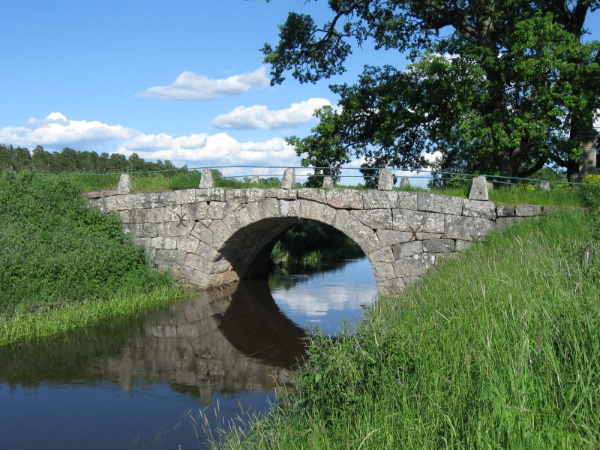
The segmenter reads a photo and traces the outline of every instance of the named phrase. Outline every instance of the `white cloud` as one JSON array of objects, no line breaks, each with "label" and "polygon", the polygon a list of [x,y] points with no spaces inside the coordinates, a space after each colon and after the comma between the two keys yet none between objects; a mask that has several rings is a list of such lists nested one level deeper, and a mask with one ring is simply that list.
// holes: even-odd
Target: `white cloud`
[{"label": "white cloud", "polygon": [[298,103],[294,103],[288,108],[280,110],[269,110],[265,105],[256,105],[248,107],[240,106],[228,113],[216,117],[211,123],[214,127],[225,129],[275,129],[287,127],[293,127],[310,121],[314,119],[314,111],[326,105],[331,105],[329,100],[322,98],[312,98],[308,100]]},{"label": "white cloud", "polygon": [[172,136],[166,133],[146,134],[138,130],[117,125],[109,125],[98,121],[70,120],[60,113],[55,112],[42,119],[31,118],[25,126],[0,128],[0,142],[28,148],[41,145],[50,150],[60,150],[67,145],[78,150],[101,151],[128,155],[135,153],[148,160],[169,159],[177,165],[189,164],[193,166],[220,165],[224,166],[243,165],[272,166],[299,166],[299,160],[293,148],[279,137],[260,142],[241,142],[223,132],[212,135],[205,133],[182,136]]},{"label": "white cloud", "polygon": [[15,127],[11,126],[0,129],[0,142],[25,147],[34,147],[38,145],[44,145],[60,147],[71,146],[92,146],[109,142],[109,141],[129,138],[135,134],[134,130],[118,125],[108,125],[98,121],[70,120],[58,112],[53,112],[44,119],[31,119],[22,127]]},{"label": "white cloud", "polygon": [[197,75],[189,71],[185,71],[178,76],[172,85],[164,86],[157,86],[148,88],[145,92],[138,94],[139,96],[175,100],[209,100],[220,97],[233,96],[239,95],[253,87],[262,89],[269,85],[269,80],[266,76],[266,71],[264,66],[253,72],[236,75],[222,79],[210,79],[203,75]]}]

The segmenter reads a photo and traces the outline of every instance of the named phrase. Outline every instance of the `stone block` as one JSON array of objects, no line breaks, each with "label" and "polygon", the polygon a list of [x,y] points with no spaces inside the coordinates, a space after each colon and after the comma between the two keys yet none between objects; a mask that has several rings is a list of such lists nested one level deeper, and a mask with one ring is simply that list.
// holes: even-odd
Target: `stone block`
[{"label": "stone block", "polygon": [[250,180],[250,183],[253,184],[260,184],[260,177],[256,175],[253,175]]},{"label": "stone block", "polygon": [[379,171],[378,190],[389,191],[393,190],[394,184],[394,178],[391,170],[387,169],[382,169]]},{"label": "stone block", "polygon": [[177,190],[172,193],[174,202],[180,205],[194,203],[196,202],[196,189],[186,189],[182,190]]},{"label": "stone block", "polygon": [[393,217],[393,229],[401,231],[410,231],[414,233],[418,232],[435,233],[443,233],[445,229],[445,215],[443,214],[401,209],[392,209]]},{"label": "stone block", "polygon": [[416,192],[397,192],[397,202],[398,208],[403,209],[418,210],[418,197]]},{"label": "stone block", "polygon": [[397,278],[393,265],[390,263],[386,263],[380,264],[373,265],[373,268],[377,282],[380,282],[385,280]]},{"label": "stone block", "polygon": [[117,196],[116,197],[116,209],[118,210],[133,209],[132,197],[129,195],[119,195]]},{"label": "stone block", "polygon": [[216,250],[212,247],[203,242],[199,242],[198,246],[194,254],[209,262],[214,262],[222,258],[221,254]]},{"label": "stone block", "polygon": [[243,228],[249,225],[253,222],[252,218],[245,207],[240,209],[230,214],[236,215],[235,216],[240,227],[241,228]]},{"label": "stone block", "polygon": [[414,237],[412,232],[401,231],[393,230],[377,230],[377,235],[382,246],[385,247],[390,247],[396,244],[412,241]]},{"label": "stone block", "polygon": [[192,285],[198,288],[203,289],[211,287],[210,282],[210,275],[206,274],[191,267],[185,265],[180,268],[180,276]]},{"label": "stone block", "polygon": [[140,193],[136,194],[130,194],[132,198],[132,207],[135,209],[140,209],[144,207],[145,198],[145,194],[143,193]]},{"label": "stone block", "polygon": [[348,189],[334,189],[327,192],[327,204],[335,208],[342,209],[363,209],[363,199],[361,191]]},{"label": "stone block", "polygon": [[295,189],[295,170],[292,168],[287,168],[289,169],[285,169],[282,179],[281,184],[281,188],[286,190]]},{"label": "stone block", "polygon": [[323,205],[322,208],[322,212],[318,220],[326,224],[331,225],[336,215],[337,210],[327,205]]},{"label": "stone block", "polygon": [[540,206],[538,205],[517,205],[515,208],[515,215],[517,216],[524,217],[528,217],[541,215],[542,211]]},{"label": "stone block", "polygon": [[214,234],[210,229],[210,228],[200,223],[196,223],[193,229],[190,233],[190,235],[197,238],[201,241],[210,246],[216,249],[221,247],[223,243],[223,239]]},{"label": "stone block", "polygon": [[515,208],[511,206],[501,205],[499,207],[498,205],[496,209],[497,213],[497,217],[507,217],[514,216],[515,214]]},{"label": "stone block", "polygon": [[495,224],[494,222],[486,219],[474,217],[456,216],[447,215],[446,218],[446,229],[442,238],[468,240],[476,240],[485,235],[492,230]]},{"label": "stone block", "polygon": [[407,257],[396,261],[393,264],[394,270],[397,276],[402,278],[413,277],[421,276],[428,271],[428,267],[420,260],[411,257]]},{"label": "stone block", "polygon": [[423,248],[424,252],[433,253],[447,253],[455,251],[455,241],[451,239],[430,239],[423,241]]},{"label": "stone block", "polygon": [[194,221],[206,219],[208,214],[208,209],[209,205],[205,202],[197,202],[199,203],[185,204],[181,206],[181,214],[188,220],[192,220]]},{"label": "stone block", "polygon": [[299,211],[300,203],[297,201],[289,201],[289,206],[287,214],[288,217],[298,217],[299,215]]},{"label": "stone block", "polygon": [[435,258],[435,254],[429,253],[423,253],[412,256],[414,260],[418,261],[428,269],[430,269],[434,266],[436,257]]},{"label": "stone block", "polygon": [[473,200],[465,199],[463,205],[463,210],[462,215],[472,217],[482,217],[491,220],[496,220],[496,207],[494,203],[490,201],[485,201]]},{"label": "stone block", "polygon": [[135,238],[152,238],[158,236],[158,224],[150,223],[141,223],[137,224],[124,224],[124,232],[127,234],[131,234]]},{"label": "stone block", "polygon": [[419,192],[417,194],[418,210],[423,211],[436,212],[445,214],[462,215],[463,199],[456,197]]},{"label": "stone block", "polygon": [[117,194],[122,195],[131,194],[133,191],[132,182],[131,184],[130,176],[127,174],[122,174],[120,177],[117,190]]},{"label": "stone block", "polygon": [[336,215],[333,221],[332,226],[343,232],[357,243],[361,244],[369,239],[373,239],[377,240],[376,236],[372,229],[368,228],[346,210],[338,210]]},{"label": "stone block", "polygon": [[209,189],[207,193],[209,198],[209,201],[226,202],[227,200],[227,189],[225,188],[211,188],[213,189]]},{"label": "stone block", "polygon": [[399,260],[403,258],[409,257],[423,252],[423,245],[421,241],[411,241],[409,242],[395,245],[391,247],[393,254],[395,260]]},{"label": "stone block", "polygon": [[323,186],[321,186],[325,189],[333,189],[334,187],[334,183],[332,177],[326,176],[323,179]]},{"label": "stone block", "polygon": [[184,250],[168,249],[157,249],[154,258],[154,263],[160,266],[174,266],[183,265],[185,262],[187,254]]},{"label": "stone block", "polygon": [[297,198],[302,199],[307,199],[316,202],[323,203],[327,202],[326,192],[324,190],[308,188],[297,189]]},{"label": "stone block", "polygon": [[541,181],[539,184],[539,189],[542,191],[544,191],[549,192],[551,189],[550,182],[548,181]]},{"label": "stone block", "polygon": [[158,249],[177,249],[177,243],[176,239],[172,237],[167,237],[159,236],[154,238],[151,238],[150,247]]},{"label": "stone block", "polygon": [[408,177],[402,177],[400,181],[400,187],[403,188],[409,188],[410,186],[410,178]]},{"label": "stone block", "polygon": [[134,223],[133,220],[130,219],[131,214],[129,212],[134,210],[120,210],[122,211],[118,211],[118,215],[120,216],[122,223]]},{"label": "stone block", "polygon": [[200,189],[207,189],[214,188],[215,184],[214,185],[214,180],[212,172],[210,168],[204,168],[202,171],[199,186]]},{"label": "stone block", "polygon": [[262,219],[259,205],[259,202],[253,202],[246,205],[245,208],[251,219],[253,223]]},{"label": "stone block", "polygon": [[189,235],[194,227],[195,223],[192,221],[184,221],[180,222],[166,222],[155,224],[157,228],[157,236],[165,236],[175,237],[180,236]]},{"label": "stone block", "polygon": [[181,205],[175,205],[173,206],[168,206],[164,207],[164,211],[163,220],[165,222],[179,222],[183,220],[187,220],[187,217],[183,218]]},{"label": "stone block", "polygon": [[398,207],[398,193],[394,191],[365,190],[362,194],[363,198],[363,207],[365,210],[376,209],[389,209]]},{"label": "stone block", "polygon": [[265,189],[259,189],[255,188],[253,189],[231,189],[227,190],[226,196],[228,201],[236,201],[240,203],[258,202],[265,198]]},{"label": "stone block", "polygon": [[390,209],[375,209],[373,210],[352,210],[351,213],[356,218],[365,225],[372,229],[380,230],[381,229],[392,230],[392,213]]},{"label": "stone block", "polygon": [[212,201],[209,203],[207,203],[206,218],[209,219],[215,219],[220,220],[224,218],[226,214],[228,205],[227,206],[227,202]]},{"label": "stone block", "polygon": [[486,201],[489,200],[489,195],[488,191],[487,180],[485,176],[478,176],[473,178],[472,183],[471,189],[469,195],[469,200],[482,200]]},{"label": "stone block", "polygon": [[188,253],[195,253],[201,240],[193,236],[181,236],[176,238],[177,244],[177,249],[185,251]]},{"label": "stone block", "polygon": [[374,252],[369,255],[369,259],[372,264],[375,264],[385,262],[393,262],[395,259],[391,247],[384,247],[379,250]]},{"label": "stone block", "polygon": [[221,241],[226,241],[231,235],[229,229],[224,225],[222,220],[213,220],[208,229]]}]

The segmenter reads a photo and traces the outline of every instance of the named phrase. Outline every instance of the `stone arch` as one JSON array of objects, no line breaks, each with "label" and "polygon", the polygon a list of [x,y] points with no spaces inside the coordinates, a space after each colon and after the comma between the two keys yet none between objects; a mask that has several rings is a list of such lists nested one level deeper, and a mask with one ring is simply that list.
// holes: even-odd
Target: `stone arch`
[{"label": "stone arch", "polygon": [[186,263],[194,272],[182,274],[195,284],[203,286],[214,286],[265,273],[268,269],[269,255],[279,237],[301,220],[312,220],[329,225],[341,232],[357,243],[367,257],[381,248],[377,234],[374,230],[366,226],[353,214],[348,209],[336,208],[326,204],[308,199],[288,199],[266,198],[255,202],[239,203],[224,213],[221,219],[214,220],[207,226],[198,223],[191,234],[200,238],[201,242],[194,254],[189,254]]}]

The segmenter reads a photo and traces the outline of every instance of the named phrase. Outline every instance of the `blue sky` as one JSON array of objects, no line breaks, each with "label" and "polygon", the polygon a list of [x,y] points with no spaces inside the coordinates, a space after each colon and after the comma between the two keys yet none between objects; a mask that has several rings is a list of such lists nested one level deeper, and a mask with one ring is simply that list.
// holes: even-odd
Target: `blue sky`
[{"label": "blue sky", "polygon": [[[325,104],[335,104],[337,98],[327,89],[330,83],[355,81],[364,64],[391,64],[402,68],[407,61],[397,52],[376,52],[367,47],[356,51],[347,64],[348,73],[316,84],[301,85],[290,76],[282,85],[271,87],[268,81],[269,67],[263,64],[260,49],[265,43],[277,44],[277,25],[283,23],[291,10],[313,15],[319,24],[329,17],[326,1],[255,0],[0,0],[3,41],[0,52],[3,69],[0,73],[0,142],[32,148],[39,144],[48,150],[59,151],[64,147],[102,152],[137,153],[148,160],[165,159],[192,167],[211,165],[298,165],[299,159],[282,139],[290,134],[305,136],[314,125],[313,110]],[[588,26],[600,37],[600,17],[598,11],[588,19]]]}]

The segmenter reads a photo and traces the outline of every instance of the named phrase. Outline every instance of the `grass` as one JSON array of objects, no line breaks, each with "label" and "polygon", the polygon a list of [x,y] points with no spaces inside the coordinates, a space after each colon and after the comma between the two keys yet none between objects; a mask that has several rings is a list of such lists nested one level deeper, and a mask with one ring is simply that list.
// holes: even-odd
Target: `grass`
[{"label": "grass", "polygon": [[163,295],[168,302],[179,293],[169,273],[157,271],[147,260],[144,249],[132,241],[131,237],[124,234],[120,217],[116,213],[105,214],[90,205],[81,195],[79,188],[71,179],[62,177],[44,177],[31,172],[7,173],[0,177],[0,345],[19,339],[43,336],[85,326],[104,317],[128,313],[138,308],[152,307],[160,303]]},{"label": "grass", "polygon": [[462,256],[447,260],[401,296],[382,298],[366,311],[367,319],[355,327],[346,326],[335,341],[317,332],[312,337],[309,360],[301,372],[296,390],[287,394],[268,415],[254,420],[249,427],[232,425],[215,445],[223,448],[306,449],[479,448],[500,449],[595,449],[600,447],[600,246],[593,233],[594,216],[574,212],[556,214],[515,224],[505,233],[492,233],[482,242],[477,242]]},{"label": "grass", "polygon": [[9,317],[0,316],[0,346],[26,340],[44,338],[77,330],[92,326],[106,320],[112,320],[133,315],[143,311],[158,308],[172,303],[179,299],[184,298],[185,294],[176,286],[157,288],[149,292],[122,291],[105,300],[92,299],[55,306],[49,306],[41,308],[33,312],[27,311],[18,311]]}]

